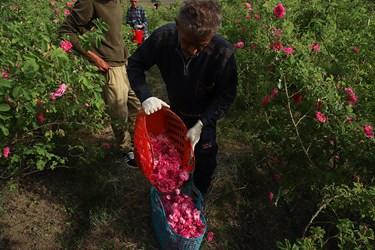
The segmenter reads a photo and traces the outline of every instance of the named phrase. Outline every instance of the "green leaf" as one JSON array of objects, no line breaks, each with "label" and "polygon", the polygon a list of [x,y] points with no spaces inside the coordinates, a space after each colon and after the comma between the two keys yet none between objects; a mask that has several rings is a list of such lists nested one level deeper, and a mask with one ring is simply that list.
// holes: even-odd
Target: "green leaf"
[{"label": "green leaf", "polygon": [[25,56],[26,62],[23,68],[25,70],[29,70],[31,69],[33,71],[38,71],[40,67],[36,60],[35,59],[35,58],[29,55],[27,55]]},{"label": "green leaf", "polygon": [[56,60],[57,62],[66,61],[64,62],[69,61],[69,59],[66,53],[67,52],[64,52],[61,48],[57,48],[57,50],[56,48],[52,54],[51,53],[51,58],[52,60]]},{"label": "green leaf", "polygon": [[4,127],[6,126],[0,125],[0,128],[2,132],[4,135],[4,136],[8,136],[9,135],[9,131],[8,128]]},{"label": "green leaf", "polygon": [[13,98],[18,99],[22,94],[22,88],[19,86],[18,86],[14,88],[12,92],[12,94]]},{"label": "green leaf", "polygon": [[0,87],[9,88],[11,87],[11,81],[3,79],[0,79]]},{"label": "green leaf", "polygon": [[0,114],[0,119],[4,121],[8,120],[12,117],[11,116],[4,114]]},{"label": "green leaf", "polygon": [[1,105],[0,103],[0,111],[5,112],[10,110],[12,108],[7,104],[2,103]]}]

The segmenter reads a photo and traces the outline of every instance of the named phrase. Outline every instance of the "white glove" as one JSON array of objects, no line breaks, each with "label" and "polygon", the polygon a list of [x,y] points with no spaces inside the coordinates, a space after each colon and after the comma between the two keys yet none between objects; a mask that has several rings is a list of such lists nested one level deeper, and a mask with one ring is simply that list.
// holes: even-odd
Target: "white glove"
[{"label": "white glove", "polygon": [[142,29],[143,27],[143,25],[136,25],[137,30],[138,29]]},{"label": "white glove", "polygon": [[193,149],[195,148],[195,146],[198,142],[199,141],[202,130],[203,124],[200,119],[193,127],[188,130],[186,137],[186,139],[189,139],[191,141]]},{"label": "white glove", "polygon": [[170,107],[168,104],[158,98],[154,97],[149,97],[149,98],[142,102],[142,106],[147,116],[159,110],[164,106],[168,108]]}]

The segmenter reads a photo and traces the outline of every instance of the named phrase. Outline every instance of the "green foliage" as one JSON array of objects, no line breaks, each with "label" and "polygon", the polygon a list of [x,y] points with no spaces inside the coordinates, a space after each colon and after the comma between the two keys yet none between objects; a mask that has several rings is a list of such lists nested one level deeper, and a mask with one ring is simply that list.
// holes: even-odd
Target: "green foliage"
[{"label": "green foliage", "polygon": [[[0,145],[1,151],[7,147],[11,148],[7,159],[1,154],[0,163],[3,167],[0,174],[2,178],[10,177],[21,172],[31,172],[65,165],[67,157],[58,153],[55,148],[68,146],[71,142],[67,145],[59,144],[59,139],[68,135],[78,129],[85,129],[89,131],[96,131],[103,128],[107,120],[104,103],[101,98],[102,86],[104,78],[90,63],[74,52],[68,53],[59,48],[61,40],[57,35],[57,29],[64,18],[65,5],[56,3],[54,7],[47,1],[37,3],[25,1],[21,3],[11,1],[2,4],[1,23],[1,33],[3,38],[0,42],[1,49],[0,69],[3,74],[0,84]],[[103,31],[109,29],[107,25],[97,20],[96,29],[82,36],[83,44],[87,47],[92,42],[99,44],[103,38]],[[62,96],[52,100],[50,95],[64,83],[68,88]],[[59,9],[59,14],[56,14],[55,9]],[[9,76],[4,78],[4,72]]]},{"label": "green foliage", "polygon": [[146,9],[149,23],[148,28],[150,33],[157,28],[167,23],[172,23],[174,22],[177,15],[178,7],[179,5],[177,0],[176,3],[167,5],[165,4],[161,4],[158,9],[154,9],[154,8],[150,9]]},{"label": "green foliage", "polygon": [[[232,115],[233,123],[224,125],[239,134],[232,137],[239,141],[252,144],[254,161],[264,162],[280,175],[278,194],[289,202],[299,197],[298,189],[318,193],[317,197],[324,201],[324,194],[319,191],[328,188],[344,191],[351,197],[358,196],[355,189],[345,189],[340,185],[348,185],[355,178],[360,178],[365,190],[370,192],[367,197],[362,197],[365,202],[361,203],[357,200],[349,204],[342,202],[347,197],[336,200],[343,204],[342,210],[354,209],[362,214],[358,217],[350,213],[345,215],[331,214],[338,230],[349,229],[357,238],[347,239],[349,233],[343,233],[339,241],[342,249],[350,249],[358,245],[365,246],[361,238],[359,225],[363,225],[364,221],[372,218],[373,202],[365,203],[374,195],[371,191],[374,184],[375,138],[365,136],[364,125],[374,126],[375,116],[373,95],[375,78],[373,69],[375,62],[373,43],[375,31],[373,4],[369,1],[307,1],[294,0],[282,2],[286,12],[284,18],[276,18],[273,13],[274,7],[281,2],[275,1],[250,1],[251,8],[247,8],[243,1],[221,1],[225,18],[220,33],[235,45],[239,74],[239,84],[238,95]],[[331,235],[318,233],[315,226],[311,237],[298,240],[285,249],[315,249],[334,241]],[[331,212],[339,206],[332,202],[326,204],[327,211]],[[326,122],[318,122],[317,111],[326,117]],[[373,232],[373,218],[370,221],[367,232]],[[284,48],[293,48],[294,52],[287,55]],[[279,50],[274,46],[277,41],[283,46]],[[355,96],[350,99],[349,88],[353,91]],[[314,50],[312,45],[319,45],[320,50]],[[355,227],[348,223],[344,223],[347,219],[353,223]]]},{"label": "green foliage", "polygon": [[[244,123],[248,125],[240,129],[256,130],[260,152],[273,152],[273,156],[282,157],[288,164],[289,171],[300,171],[300,165],[324,175],[332,169],[342,171],[342,175],[332,176],[331,182],[348,175],[359,175],[369,181],[374,174],[372,164],[375,158],[373,151],[374,139],[368,139],[363,132],[363,125],[371,125],[374,118],[372,93],[374,77],[372,67],[374,60],[372,47],[370,43],[375,26],[372,21],[373,15],[362,1],[341,1],[337,3],[312,1],[309,5],[299,1],[288,1],[286,16],[282,19],[275,18],[272,14],[276,1],[268,1],[264,3],[258,2],[252,3],[252,13],[241,3],[222,8],[228,18],[220,32],[234,43],[240,41],[244,42],[244,46],[236,51],[238,61],[240,82],[236,107],[250,111],[244,115]],[[284,47],[292,47],[295,53],[287,55],[283,50],[278,51],[271,49],[269,45],[279,40]],[[348,95],[344,89],[350,87],[359,99],[355,105],[347,101]],[[326,123],[319,123],[315,118],[315,111],[321,111],[328,119]],[[310,44],[319,43],[321,51],[312,51]],[[305,175],[306,186],[316,182],[317,176],[310,180]],[[301,93],[302,102],[293,101],[293,97]],[[274,34],[274,28],[282,31],[280,39]],[[361,48],[357,54],[352,51],[353,46]],[[350,10],[352,15],[341,14],[343,10]],[[266,97],[270,98],[267,103],[262,104],[262,99]],[[260,19],[254,18],[254,13],[260,14]],[[356,120],[347,123],[349,117]],[[245,15],[251,15],[251,19],[246,19]]]},{"label": "green foliage", "polygon": [[[374,204],[375,198],[375,186],[365,187],[361,182],[355,182],[352,188],[347,185],[336,186],[336,185],[326,186],[321,192],[323,198],[319,206],[328,210],[332,210],[338,219],[335,222],[335,229],[330,229],[336,233],[330,236],[330,241],[335,241],[337,246],[341,249],[373,249],[375,239],[374,230],[371,225],[375,224],[375,208]],[[293,244],[288,240],[283,243],[278,241],[277,245],[279,249],[325,249],[328,239],[326,242],[327,231],[319,226],[311,226],[308,235],[298,240]]]}]

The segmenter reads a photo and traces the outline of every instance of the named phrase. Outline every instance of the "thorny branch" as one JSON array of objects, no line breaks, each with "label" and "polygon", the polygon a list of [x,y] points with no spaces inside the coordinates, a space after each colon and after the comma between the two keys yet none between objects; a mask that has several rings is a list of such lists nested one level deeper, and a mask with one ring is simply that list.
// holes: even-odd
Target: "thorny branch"
[{"label": "thorny branch", "polygon": [[300,136],[298,128],[298,123],[300,122],[299,120],[297,124],[296,121],[295,121],[292,113],[290,101],[290,97],[289,95],[287,85],[285,80],[284,82],[284,86],[287,99],[287,101],[288,111],[292,121],[297,137],[300,144],[303,150],[303,151],[312,167],[315,167],[315,165],[309,155],[308,152],[305,147]]}]

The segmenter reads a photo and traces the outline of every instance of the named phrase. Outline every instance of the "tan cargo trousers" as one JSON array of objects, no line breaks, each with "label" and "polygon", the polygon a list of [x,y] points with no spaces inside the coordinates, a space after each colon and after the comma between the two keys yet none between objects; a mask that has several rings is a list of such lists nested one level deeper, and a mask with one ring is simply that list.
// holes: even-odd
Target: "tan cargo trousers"
[{"label": "tan cargo trousers", "polygon": [[132,147],[131,141],[134,134],[135,119],[138,111],[141,107],[141,103],[130,86],[125,66],[120,67],[111,67],[109,71],[105,75],[107,82],[103,88],[103,98],[107,106],[107,111],[111,119],[111,125],[119,150],[125,153],[129,151]]}]

